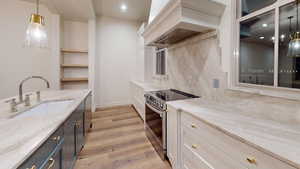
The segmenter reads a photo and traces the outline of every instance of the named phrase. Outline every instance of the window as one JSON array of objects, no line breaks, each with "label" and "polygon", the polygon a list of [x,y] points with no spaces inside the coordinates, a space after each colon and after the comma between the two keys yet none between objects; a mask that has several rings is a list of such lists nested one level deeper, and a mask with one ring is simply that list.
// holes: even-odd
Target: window
[{"label": "window", "polygon": [[[294,34],[300,30],[296,28],[297,18],[297,13],[296,15],[297,7],[296,2],[288,0],[236,0],[240,6],[239,15],[237,20],[239,33],[237,47],[238,51],[238,83],[241,84],[269,86],[275,87],[294,88],[300,89],[300,59],[299,55],[291,55],[289,48],[291,40],[290,36]],[[300,27],[300,19],[299,21],[299,29]]]},{"label": "window", "polygon": [[155,75],[166,75],[166,57],[167,49],[163,48],[164,49],[158,48],[156,50],[155,66],[156,64],[155,69]]},{"label": "window", "polygon": [[276,0],[242,0],[242,11],[241,9],[242,13],[242,16],[244,16],[253,12],[269,5],[273,4]]},{"label": "window", "polygon": [[[274,79],[273,73],[274,65],[274,11],[270,11],[270,12],[257,16],[247,20],[240,23],[240,71],[240,76],[239,78],[240,82],[245,83],[265,85],[273,85]],[[262,26],[266,24],[268,26]]]},{"label": "window", "polygon": [[295,31],[296,25],[296,5],[295,3],[291,3],[284,6],[280,7],[279,12],[280,10],[279,27],[279,44],[278,73],[278,86],[282,87],[295,88],[300,88],[300,58],[296,57],[292,57],[288,56],[288,47],[290,40],[289,35],[292,34],[290,33]]}]

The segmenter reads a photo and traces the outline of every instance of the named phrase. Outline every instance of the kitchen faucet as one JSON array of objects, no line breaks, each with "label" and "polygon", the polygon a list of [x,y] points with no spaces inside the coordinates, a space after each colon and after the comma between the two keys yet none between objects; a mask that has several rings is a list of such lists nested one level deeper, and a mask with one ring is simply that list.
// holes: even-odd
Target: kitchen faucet
[{"label": "kitchen faucet", "polygon": [[23,80],[22,80],[19,86],[19,103],[23,103],[24,102],[23,95],[23,84],[27,81],[31,79],[40,79],[46,82],[47,86],[47,88],[50,88],[50,84],[49,81],[44,78],[40,76],[31,76],[27,78]]},{"label": "kitchen faucet", "polygon": [[[49,81],[44,78],[40,76],[31,76],[21,81],[21,83],[19,85],[19,101],[17,102],[15,98],[11,99],[6,101],[6,103],[9,103],[10,105],[11,112],[15,112],[19,111],[17,109],[17,105],[24,103],[25,103],[25,106],[30,106],[30,95],[26,95],[26,97],[24,101],[23,94],[23,84],[27,81],[31,79],[40,79],[46,82],[47,86],[47,88],[50,88],[50,84]],[[38,92],[40,91],[36,92],[37,96],[37,100],[40,101],[40,92]]]}]

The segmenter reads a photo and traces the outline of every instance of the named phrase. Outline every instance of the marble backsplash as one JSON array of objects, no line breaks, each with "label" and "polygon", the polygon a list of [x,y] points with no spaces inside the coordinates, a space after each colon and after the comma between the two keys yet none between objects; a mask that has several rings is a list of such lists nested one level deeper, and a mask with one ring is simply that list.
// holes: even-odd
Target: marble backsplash
[{"label": "marble backsplash", "polygon": [[[154,79],[153,81],[156,85],[168,88],[172,88],[194,94],[200,96],[205,99],[214,101],[224,105],[234,105],[237,110],[241,109],[250,111],[242,111],[244,112],[248,112],[247,115],[259,118],[264,118],[283,122],[292,123],[299,126],[300,118],[300,101],[291,100],[267,96],[263,96],[258,94],[254,94],[229,90],[227,86],[227,73],[222,71],[222,65],[221,52],[218,41],[217,35],[214,31],[207,34],[198,36],[181,43],[173,46],[168,49],[167,66],[168,79]],[[213,79],[218,79],[220,84],[218,89],[213,88]]]},{"label": "marble backsplash", "polygon": [[[223,72],[221,66],[222,62],[221,57],[221,51],[218,45],[218,41],[217,36],[215,32],[211,32],[204,35],[200,35],[176,45],[172,46],[168,49],[167,64],[167,69],[168,79],[154,79],[154,83],[157,85],[176,89],[197,95],[203,97],[210,99],[213,99],[220,96],[227,87],[227,73]],[[213,88],[213,80],[218,78],[219,82],[219,89]]]}]

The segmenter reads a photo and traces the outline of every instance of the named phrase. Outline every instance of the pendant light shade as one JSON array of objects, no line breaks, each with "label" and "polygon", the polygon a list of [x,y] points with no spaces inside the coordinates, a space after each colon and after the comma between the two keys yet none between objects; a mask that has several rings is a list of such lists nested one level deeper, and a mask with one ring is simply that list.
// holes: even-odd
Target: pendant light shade
[{"label": "pendant light shade", "polygon": [[289,43],[288,50],[288,56],[291,57],[300,57],[300,32],[295,32],[295,33],[291,35],[291,39]]},{"label": "pendant light shade", "polygon": [[288,57],[300,57],[300,39],[299,22],[299,8],[298,10],[299,6],[299,0],[296,0],[296,20],[297,18],[296,24],[297,22],[296,27],[296,32],[292,33],[291,32],[291,19],[294,17],[289,17],[290,21],[290,41],[288,47]]},{"label": "pendant light shade", "polygon": [[39,0],[37,0],[37,10],[36,14],[32,14],[30,18],[30,22],[27,28],[26,33],[25,42],[25,46],[29,47],[46,48],[48,45],[48,40],[47,33],[43,16],[39,15]]}]

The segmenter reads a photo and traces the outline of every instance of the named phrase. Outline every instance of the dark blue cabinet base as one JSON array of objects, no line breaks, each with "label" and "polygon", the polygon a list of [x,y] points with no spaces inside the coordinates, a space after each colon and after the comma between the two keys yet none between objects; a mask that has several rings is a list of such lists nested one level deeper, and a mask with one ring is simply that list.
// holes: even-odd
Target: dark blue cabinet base
[{"label": "dark blue cabinet base", "polygon": [[84,133],[85,101],[83,101],[77,108],[68,118],[56,131],[56,132],[49,137],[36,152],[35,152],[17,169],[49,169],[47,168],[56,169],[72,169],[81,150],[84,145]]}]

